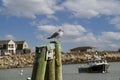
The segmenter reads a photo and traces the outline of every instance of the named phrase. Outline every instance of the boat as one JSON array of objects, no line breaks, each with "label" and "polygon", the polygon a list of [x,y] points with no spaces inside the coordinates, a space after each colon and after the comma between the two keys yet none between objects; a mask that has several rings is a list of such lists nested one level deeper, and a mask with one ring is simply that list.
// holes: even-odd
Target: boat
[{"label": "boat", "polygon": [[96,59],[94,60],[90,60],[89,64],[88,62],[89,65],[88,70],[89,68],[89,72],[99,72],[106,73],[108,69],[109,65],[106,60],[101,60],[103,59],[98,60],[100,59]]},{"label": "boat", "polygon": [[84,72],[97,73],[105,73],[109,71],[107,71],[109,67],[109,63],[105,60],[100,58],[102,57],[98,56],[100,57],[95,56],[97,57],[93,59],[88,61],[88,62],[87,66],[83,66],[78,68],[79,70],[79,74],[80,72]]}]

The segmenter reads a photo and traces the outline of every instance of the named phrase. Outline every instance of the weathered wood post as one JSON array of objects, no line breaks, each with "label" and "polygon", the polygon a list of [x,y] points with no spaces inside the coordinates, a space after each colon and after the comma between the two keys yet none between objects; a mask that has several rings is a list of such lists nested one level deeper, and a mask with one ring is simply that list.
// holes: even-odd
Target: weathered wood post
[{"label": "weathered wood post", "polygon": [[49,61],[48,60],[47,64],[45,76],[45,80],[55,80],[55,63],[54,65],[55,61],[54,59]]},{"label": "weathered wood post", "polygon": [[55,65],[55,80],[63,80],[62,77],[62,67],[61,54],[61,46],[59,42],[56,42],[55,45],[55,58],[56,56]]},{"label": "weathered wood post", "polygon": [[36,55],[35,56],[33,70],[31,80],[44,80],[45,73],[46,67],[46,65],[47,61],[45,60],[46,52],[47,51],[46,46],[42,46],[44,47],[36,47]]},{"label": "weathered wood post", "polygon": [[50,42],[50,44],[45,46],[40,47],[36,47],[36,54],[35,56],[33,70],[31,80],[62,80],[62,69],[61,54],[61,50],[60,43],[53,41],[54,42]]},{"label": "weathered wood post", "polygon": [[48,51],[46,55],[47,60],[46,58],[47,61],[47,65],[46,69],[45,80],[55,80],[55,58],[54,54],[55,54],[54,50],[55,48],[55,44],[53,43],[49,43],[51,44],[47,45]]}]

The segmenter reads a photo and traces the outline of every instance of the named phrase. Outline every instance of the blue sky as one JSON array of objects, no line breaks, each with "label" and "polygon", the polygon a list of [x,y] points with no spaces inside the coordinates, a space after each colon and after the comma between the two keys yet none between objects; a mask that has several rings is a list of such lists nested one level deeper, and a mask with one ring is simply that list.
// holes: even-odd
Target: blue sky
[{"label": "blue sky", "polygon": [[120,2],[119,0],[0,0],[0,39],[3,40],[7,39],[20,40],[26,40],[29,44],[31,49],[34,50],[36,46],[44,45],[49,43],[49,40],[45,39],[60,28],[64,30],[64,34],[60,40],[61,40],[62,50],[65,51],[70,51],[68,50],[75,47],[84,46],[91,46],[95,47],[99,50],[118,50],[120,43],[120,4],[119,6]]}]

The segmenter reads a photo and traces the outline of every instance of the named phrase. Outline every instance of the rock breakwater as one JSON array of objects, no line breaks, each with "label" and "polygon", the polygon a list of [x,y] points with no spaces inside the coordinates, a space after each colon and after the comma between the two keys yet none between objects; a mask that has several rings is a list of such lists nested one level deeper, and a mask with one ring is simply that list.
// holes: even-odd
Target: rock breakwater
[{"label": "rock breakwater", "polygon": [[[63,54],[62,56],[62,60],[63,64],[71,64],[82,63],[86,63],[86,61],[87,61],[94,58],[93,56],[96,54],[96,52],[77,52],[79,53],[75,52],[73,52],[71,53]],[[101,51],[103,52],[99,52],[97,53],[100,57],[101,55],[101,58],[107,60],[109,62],[115,62],[120,61],[120,52],[116,51]]]},{"label": "rock breakwater", "polygon": [[[1,56],[0,59],[0,69],[4,69],[15,68],[27,67],[31,67],[33,66],[35,54],[23,54],[25,55],[15,54],[17,55],[5,56]],[[84,63],[88,60],[92,59],[94,54],[97,54],[94,52],[81,52],[79,53],[76,52],[72,53],[62,53],[62,60],[63,64],[73,64],[80,63]],[[120,52],[110,51],[106,52],[98,52],[98,55],[100,55],[102,59],[106,59],[109,63],[110,62],[120,61]]]},{"label": "rock breakwater", "polygon": [[16,68],[25,67],[29,67],[33,65],[34,58],[34,54],[27,54],[23,55],[17,54],[18,55],[5,56],[1,56],[0,59],[0,69],[4,69],[8,68],[6,69],[11,68]]}]

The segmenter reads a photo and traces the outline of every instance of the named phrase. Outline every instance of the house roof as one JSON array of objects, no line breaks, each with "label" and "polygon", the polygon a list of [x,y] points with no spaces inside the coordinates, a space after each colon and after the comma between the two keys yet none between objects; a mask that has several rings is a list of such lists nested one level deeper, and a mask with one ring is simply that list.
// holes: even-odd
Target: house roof
[{"label": "house roof", "polygon": [[26,41],[15,41],[16,44],[22,44]]},{"label": "house roof", "polygon": [[[8,42],[12,40],[1,40],[0,39],[0,44],[7,44],[10,43]],[[26,41],[24,40],[22,41],[13,41],[17,44],[22,44]]]},{"label": "house roof", "polygon": [[6,44],[10,41],[12,40],[0,40],[0,44]]},{"label": "house roof", "polygon": [[84,47],[78,47],[70,49],[71,51],[76,50],[81,50],[92,49],[96,47],[86,46],[82,46]]}]

